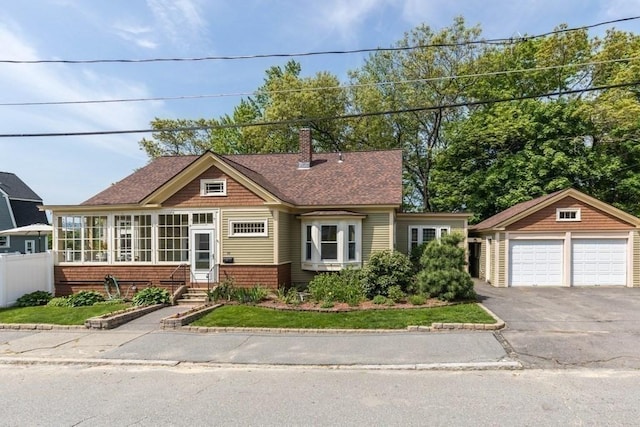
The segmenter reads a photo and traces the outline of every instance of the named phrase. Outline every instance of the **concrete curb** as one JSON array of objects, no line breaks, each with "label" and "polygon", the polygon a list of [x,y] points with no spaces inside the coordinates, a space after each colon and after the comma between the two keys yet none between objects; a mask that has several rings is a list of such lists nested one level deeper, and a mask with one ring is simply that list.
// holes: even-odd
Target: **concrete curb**
[{"label": "concrete curb", "polygon": [[243,369],[270,369],[329,370],[351,370],[384,371],[390,370],[397,371],[465,371],[490,370],[520,370],[524,368],[519,362],[512,360],[507,360],[492,362],[433,363],[425,364],[313,364],[306,365],[298,364],[256,364],[201,362],[184,362],[172,360],[139,360],[117,359],[92,359],[62,358],[58,359],[18,357],[0,357],[0,365],[20,365],[24,366],[39,365],[68,366],[139,366],[172,368]]}]

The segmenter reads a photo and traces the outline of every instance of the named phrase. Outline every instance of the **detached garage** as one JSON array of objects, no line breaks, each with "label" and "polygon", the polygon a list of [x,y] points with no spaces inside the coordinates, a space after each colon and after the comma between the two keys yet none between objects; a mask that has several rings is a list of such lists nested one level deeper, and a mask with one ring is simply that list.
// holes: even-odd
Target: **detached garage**
[{"label": "detached garage", "polygon": [[567,189],[518,204],[470,228],[470,235],[480,248],[478,276],[495,286],[503,287],[512,286],[640,286],[640,219],[574,189]]}]

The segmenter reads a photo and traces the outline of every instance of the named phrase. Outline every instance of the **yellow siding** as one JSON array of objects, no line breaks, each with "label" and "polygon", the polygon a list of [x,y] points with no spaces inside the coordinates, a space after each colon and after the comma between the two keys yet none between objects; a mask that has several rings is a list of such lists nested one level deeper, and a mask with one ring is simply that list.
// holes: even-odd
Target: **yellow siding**
[{"label": "yellow siding", "polygon": [[640,287],[640,234],[638,231],[634,231],[633,234],[633,287]]},{"label": "yellow siding", "polygon": [[[272,214],[266,210],[222,210],[221,238],[222,250],[221,257],[234,257],[234,264],[273,264],[274,260],[274,226]],[[266,219],[268,222],[268,237],[229,237],[229,219],[238,220],[261,220]]]},{"label": "yellow siding", "polygon": [[373,252],[388,249],[392,249],[390,246],[390,226],[389,212],[384,212],[380,213],[368,213],[366,218],[362,222],[362,256],[363,262],[366,262],[370,257]]},{"label": "yellow siding", "polygon": [[285,212],[278,212],[278,228],[279,232],[278,241],[278,252],[279,250],[278,262],[281,263],[289,262],[292,260],[291,249],[291,219],[292,215]]},{"label": "yellow siding", "polygon": [[486,259],[487,255],[486,240],[483,238],[480,244],[479,268],[479,278],[485,280],[487,280],[486,273]]},{"label": "yellow siding", "polygon": [[505,271],[506,273],[506,258],[505,237],[506,237],[504,233],[500,233],[499,237],[500,239],[499,243],[498,256],[498,264],[497,273],[496,286],[500,286],[502,287],[506,286]]},{"label": "yellow siding", "polygon": [[308,283],[316,274],[312,272],[301,270],[301,260],[302,254],[301,243],[301,221],[292,214],[289,228],[290,232],[288,235],[290,239],[291,257],[292,264],[291,265],[291,277],[292,283]]}]

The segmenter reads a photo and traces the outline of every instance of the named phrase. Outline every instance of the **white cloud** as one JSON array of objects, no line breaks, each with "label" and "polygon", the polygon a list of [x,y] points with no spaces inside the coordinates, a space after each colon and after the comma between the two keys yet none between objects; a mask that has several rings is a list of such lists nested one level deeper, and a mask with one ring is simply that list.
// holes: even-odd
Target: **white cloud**
[{"label": "white cloud", "polygon": [[180,46],[190,46],[201,39],[207,26],[206,20],[204,19],[199,1],[195,0],[147,0],[147,4],[153,15],[157,23],[156,31],[161,33],[167,37],[171,43]]},{"label": "white cloud", "polygon": [[135,43],[138,46],[147,49],[154,49],[158,47],[158,43],[153,40],[152,29],[150,26],[129,25],[118,21],[113,27],[113,29],[118,36],[127,41]]},{"label": "white cloud", "polygon": [[347,2],[342,0],[334,0],[316,3],[316,8],[312,14],[316,23],[322,27],[322,31],[327,32],[336,33],[343,39],[350,39],[362,29],[360,27],[370,15],[386,5],[394,2],[391,0],[351,0]]}]

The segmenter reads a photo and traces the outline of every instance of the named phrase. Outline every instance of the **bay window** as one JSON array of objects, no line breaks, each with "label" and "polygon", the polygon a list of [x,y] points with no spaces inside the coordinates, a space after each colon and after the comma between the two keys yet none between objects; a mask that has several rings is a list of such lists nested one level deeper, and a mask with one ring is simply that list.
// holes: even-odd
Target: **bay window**
[{"label": "bay window", "polygon": [[360,266],[361,262],[361,216],[353,219],[333,219],[329,218],[315,219],[302,219],[302,269],[312,271],[337,271],[349,265]]}]

